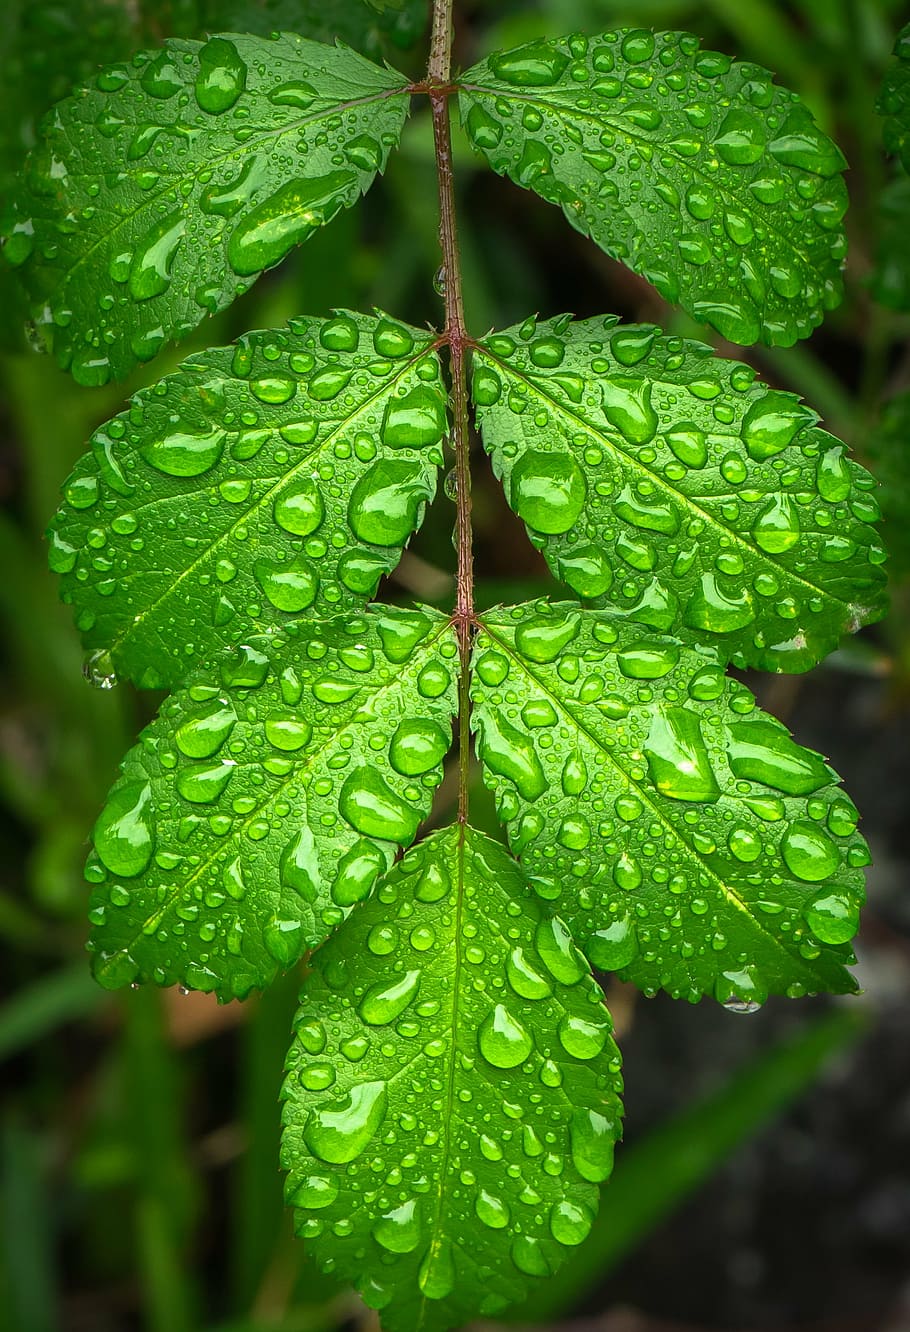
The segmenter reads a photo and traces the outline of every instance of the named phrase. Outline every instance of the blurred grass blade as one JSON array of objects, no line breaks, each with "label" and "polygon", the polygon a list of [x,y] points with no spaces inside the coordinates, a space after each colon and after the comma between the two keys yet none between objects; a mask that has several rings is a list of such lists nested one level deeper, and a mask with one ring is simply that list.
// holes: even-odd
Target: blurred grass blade
[{"label": "blurred grass blade", "polygon": [[740,1144],[750,1139],[799,1097],[812,1084],[827,1061],[858,1038],[867,1026],[868,1017],[860,1008],[838,1008],[744,1065],[718,1090],[683,1110],[625,1152],[619,1151],[612,1180],[603,1193],[599,1214],[587,1242],[548,1284],[535,1291],[533,1306],[525,1305],[511,1311],[509,1321],[542,1323],[566,1315],[692,1192],[721,1166]]},{"label": "blurred grass blade", "polygon": [[4,1236],[0,1259],[0,1329],[4,1332],[50,1332],[59,1327],[55,1310],[56,1287],[49,1201],[38,1137],[15,1123],[7,1123],[0,1134],[0,1227]]},{"label": "blurred grass blade", "polygon": [[93,1011],[106,996],[92,979],[85,961],[81,959],[74,965],[46,975],[16,993],[0,1007],[0,1062],[48,1035],[64,1024],[82,1018]]}]

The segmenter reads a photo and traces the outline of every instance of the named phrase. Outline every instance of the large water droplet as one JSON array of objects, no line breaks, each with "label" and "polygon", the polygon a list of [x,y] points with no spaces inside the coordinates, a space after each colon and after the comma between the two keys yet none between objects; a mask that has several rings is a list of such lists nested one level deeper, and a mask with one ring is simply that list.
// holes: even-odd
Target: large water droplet
[{"label": "large water droplet", "polygon": [[546,789],[547,783],[539,757],[530,737],[516,729],[499,714],[491,710],[483,713],[478,719],[480,750],[483,762],[492,771],[513,781],[521,795],[527,800],[536,800]]},{"label": "large water droplet", "polygon": [[586,943],[586,952],[593,966],[604,971],[619,970],[631,963],[638,951],[638,942],[634,922],[631,916],[619,916],[608,925],[592,934]]},{"label": "large water droplet", "polygon": [[373,1227],[372,1233],[377,1242],[389,1252],[399,1254],[410,1253],[419,1246],[422,1236],[420,1205],[418,1199],[410,1199],[382,1215]]},{"label": "large water droplet", "polygon": [[176,788],[181,796],[192,803],[201,804],[210,804],[219,798],[226,788],[232,777],[235,769],[233,763],[189,764],[178,772],[176,780]]},{"label": "large water droplet", "polygon": [[784,494],[776,494],[770,503],[758,516],[752,528],[757,545],[764,551],[770,554],[781,554],[798,544],[800,537],[799,517],[796,505],[790,497]]},{"label": "large water droplet", "polygon": [[516,646],[521,654],[533,662],[544,663],[554,661],[577,635],[581,624],[581,618],[576,612],[566,615],[552,614],[529,619],[518,627],[515,638]]},{"label": "large water droplet", "polygon": [[186,221],[183,213],[177,212],[163,219],[144,237],[137,247],[130,265],[129,286],[131,294],[136,301],[148,300],[165,292],[171,281],[171,269],[177,250],[185,231]]},{"label": "large water droplet", "polygon": [[520,945],[511,950],[506,963],[506,974],[511,987],[520,997],[531,1000],[537,1000],[549,997],[552,993],[552,987],[545,977],[538,971]]},{"label": "large water droplet", "polygon": [[615,376],[601,385],[604,413],[607,419],[630,443],[641,444],[648,443],[655,435],[658,424],[658,417],[651,404],[652,384],[633,377]]},{"label": "large water droplet", "polygon": [[219,750],[228,738],[236,722],[236,714],[230,703],[223,699],[215,699],[180,725],[175,734],[177,746],[186,757],[198,759],[209,758]]},{"label": "large water droplet", "polygon": [[321,889],[321,876],[317,846],[313,832],[305,823],[282,851],[279,861],[279,875],[281,884],[297,892],[305,901],[312,903],[316,901]]},{"label": "large water droplet", "polygon": [[345,1164],[357,1158],[365,1149],[382,1124],[386,1113],[387,1097],[386,1082],[372,1081],[354,1085],[342,1100],[314,1111],[303,1132],[303,1139],[308,1148],[320,1159],[332,1164]]},{"label": "large water droplet", "polygon": [[475,1202],[475,1212],[478,1218],[483,1224],[492,1229],[503,1229],[508,1226],[510,1219],[510,1209],[502,1200],[482,1187],[478,1192]]},{"label": "large water droplet", "polygon": [[535,942],[539,955],[547,968],[557,981],[570,987],[589,974],[588,964],[583,955],[574,944],[567,928],[558,917],[543,920],[538,924],[535,935]]},{"label": "large water droplet", "polygon": [[644,748],[651,779],[662,794],[676,800],[705,802],[718,800],[720,791],[697,715],[683,706],[655,710]]},{"label": "large water droplet", "polygon": [[427,1299],[436,1300],[445,1299],[455,1289],[456,1275],[451,1242],[447,1239],[436,1239],[426,1253],[418,1272],[418,1286]]},{"label": "large water droplet", "polygon": [[837,847],[820,827],[807,820],[796,820],[786,831],[781,843],[781,851],[785,864],[794,876],[804,881],[819,882],[831,876],[840,867],[840,854]]},{"label": "large water droplet", "polygon": [[738,592],[725,593],[721,590],[713,573],[705,573],[691,595],[684,613],[684,623],[689,627],[720,634],[733,632],[746,626],[754,620],[755,614],[750,593],[744,589]]},{"label": "large water droplet", "polygon": [[575,1112],[570,1127],[571,1156],[575,1167],[584,1179],[594,1183],[601,1183],[610,1175],[613,1165],[616,1125],[614,1120],[599,1112],[591,1109],[580,1109]]},{"label": "large water droplet", "polygon": [[358,839],[338,863],[338,867],[331,891],[333,901],[341,907],[350,907],[367,896],[380,873],[386,868],[385,858],[376,846],[364,839]]},{"label": "large water droplet", "polygon": [[812,411],[800,404],[792,395],[782,392],[772,391],[765,394],[750,407],[743,421],[742,433],[749,456],[758,461],[762,461],[782,451],[792,442],[799,430],[814,419]]},{"label": "large water droplet", "polygon": [[574,525],[583,510],[587,493],[587,484],[583,473],[568,453],[551,453],[538,450],[527,450],[515,463],[509,479],[511,504],[517,514],[535,531],[549,535],[565,533]]},{"label": "large water droplet", "polygon": [[856,932],[859,924],[859,907],[855,900],[843,894],[833,893],[814,900],[806,909],[804,914],[810,929],[821,942],[836,945],[848,942]]},{"label": "large water droplet", "polygon": [[380,460],[360,477],[352,492],[348,509],[348,516],[352,531],[362,540],[379,545],[402,545],[417,526],[422,503],[430,497],[432,483],[419,465],[401,460]]},{"label": "large water droplet", "polygon": [[420,819],[420,812],[397,795],[374,768],[360,767],[353,770],[346,778],[339,797],[339,808],[342,814],[357,831],[368,837],[377,837],[404,844],[410,844],[416,834]]},{"label": "large water droplet", "polygon": [[727,748],[731,769],[737,778],[762,782],[789,795],[809,795],[830,782],[832,776],[821,756],[796,744],[781,725],[757,718],[727,725]]},{"label": "large water droplet", "polygon": [[498,1003],[482,1022],[478,1032],[478,1043],[480,1051],[489,1064],[501,1069],[512,1069],[525,1061],[533,1049],[533,1039],[518,1019],[513,1016],[504,1005]]},{"label": "large water droplet", "polygon": [[593,1213],[582,1204],[574,1203],[567,1199],[563,1199],[554,1204],[550,1212],[549,1223],[552,1235],[563,1246],[577,1246],[585,1240],[590,1232],[594,1218]]},{"label": "large water droplet", "polygon": [[94,846],[105,867],[112,873],[120,877],[134,877],[142,873],[149,864],[155,846],[151,786],[145,781],[132,781],[114,788],[95,824],[93,835]]},{"label": "large water droplet", "polygon": [[390,744],[389,755],[392,766],[400,773],[407,776],[419,776],[425,774],[441,762],[451,745],[451,736],[444,733],[437,723],[430,720],[405,720],[399,724]]},{"label": "large water droplet", "polygon": [[490,65],[496,77],[513,86],[524,87],[550,87],[558,81],[569,64],[569,57],[553,43],[539,40],[508,51],[495,54],[490,58]]},{"label": "large water droplet", "polygon": [[605,1010],[599,1020],[588,1020],[573,1014],[566,1014],[560,1021],[558,1029],[559,1040],[566,1053],[578,1059],[587,1060],[596,1057],[603,1049],[611,1030],[611,1026]]},{"label": "large water droplet", "polygon": [[423,386],[417,386],[401,397],[393,399],[386,408],[381,429],[383,444],[393,448],[420,448],[435,444],[442,438],[446,424],[445,402],[441,394]]},{"label": "large water droplet", "polygon": [[315,599],[318,588],[318,580],[309,563],[302,555],[290,562],[272,561],[264,559],[257,560],[254,565],[255,576],[264,594],[275,608],[287,613],[296,614],[308,608]]},{"label": "large water droplet", "polygon": [[220,114],[232,107],[245,89],[247,68],[233,43],[223,37],[211,37],[199,51],[199,71],[195,84],[196,99],[201,109],[210,114]]},{"label": "large water droplet", "polygon": [[370,988],[362,998],[358,1011],[361,1018],[370,1025],[377,1026],[389,1024],[399,1017],[411,1003],[418,993],[421,975],[420,970],[410,970],[393,982],[381,981]]},{"label": "large water droplet", "polygon": [[292,488],[282,493],[276,498],[273,511],[276,522],[286,531],[295,535],[306,536],[315,531],[323,521],[324,509],[322,498],[315,481],[310,478],[297,478]]},{"label": "large water droplet", "polygon": [[226,433],[221,427],[213,426],[206,432],[194,433],[182,430],[174,431],[160,438],[144,443],[140,447],[140,453],[147,462],[158,470],[168,475],[180,477],[196,477],[211,469],[219,460],[223,451]]},{"label": "large water droplet", "polygon": [[232,268],[239,275],[251,275],[280,262],[295,245],[306,240],[344,205],[357,185],[357,175],[351,170],[335,170],[323,176],[307,180],[289,182],[259,204],[239,223],[230,236],[227,253]]}]

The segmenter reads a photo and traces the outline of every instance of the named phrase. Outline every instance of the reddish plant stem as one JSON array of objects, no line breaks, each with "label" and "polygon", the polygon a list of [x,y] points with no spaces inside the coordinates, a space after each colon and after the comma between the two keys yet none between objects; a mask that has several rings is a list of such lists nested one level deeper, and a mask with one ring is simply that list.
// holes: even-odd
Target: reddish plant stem
[{"label": "reddish plant stem", "polygon": [[466,355],[470,340],[465,326],[459,249],[458,245],[450,120],[452,21],[453,0],[434,0],[431,46],[425,87],[431,103],[439,198],[439,230],[445,310],[444,341],[449,351],[453,421],[452,444],[455,452],[457,569],[456,574],[456,602],[453,620],[459,640],[460,664],[459,687],[459,789],[458,820],[465,824],[468,816],[468,784],[470,764],[470,659],[472,628],[474,621],[471,504],[470,439]]}]

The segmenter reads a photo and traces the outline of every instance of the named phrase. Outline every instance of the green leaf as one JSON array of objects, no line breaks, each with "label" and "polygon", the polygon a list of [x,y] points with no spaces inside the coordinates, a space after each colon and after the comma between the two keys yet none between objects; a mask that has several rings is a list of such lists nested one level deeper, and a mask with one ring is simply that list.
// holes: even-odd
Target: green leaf
[{"label": "green leaf", "polygon": [[342,47],[328,47],[286,34],[270,39],[231,35],[214,36],[206,43],[174,40],[125,64],[106,69],[48,116],[43,140],[30,157],[6,246],[6,257],[20,268],[38,318],[46,327],[57,359],[82,384],[101,384],[153,356],[169,338],[182,338],[208,314],[221,309],[344,207],[354,204],[384,165],[406,119],[409,99],[403,77]]},{"label": "green leaf", "polygon": [[891,65],[884,80],[876,108],[881,115],[886,117],[883,134],[886,151],[899,157],[904,168],[910,173],[910,22],[899,33],[894,48],[895,61]]},{"label": "green leaf", "polygon": [[870,461],[875,466],[878,479],[892,566],[895,573],[905,577],[910,573],[910,390],[897,395],[885,404],[878,424],[865,441],[865,447]]},{"label": "green leaf", "polygon": [[201,671],[164,703],[159,717],[129,754],[95,827],[86,876],[92,884],[90,949],[96,978],[110,989],[137,980],[215,991],[226,999],[265,985],[326,937],[387,867],[396,849],[411,842],[439,784],[456,704],[457,643],[449,623],[439,612],[376,607],[362,615],[288,624],[284,632],[254,639]]},{"label": "green leaf", "polygon": [[735,1005],[761,1003],[767,995],[854,991],[849,941],[856,929],[869,850],[856,831],[857,811],[837,787],[837,777],[820,756],[797,745],[782,725],[757,710],[750,691],[724,675],[722,660],[713,651],[642,631],[617,615],[542,602],[484,615],[475,648],[474,719],[486,781],[496,793],[511,845],[538,892],[559,912],[595,966],[618,972],[651,994],[661,988],[694,1001],[705,992]]},{"label": "green leaf", "polygon": [[296,318],[288,329],[248,334],[233,347],[210,350],[186,361],[177,373],[138,393],[129,410],[100,427],[64,488],[66,500],[51,526],[50,566],[62,575],[62,597],[73,605],[86,647],[97,650],[95,673],[120,673],[152,687],[175,683],[204,652],[231,645],[303,611],[320,616],[362,604],[375,592],[380,576],[393,568],[435,489],[446,417],[446,392],[429,335],[388,319],[340,312],[330,320]]},{"label": "green leaf", "polygon": [[699,47],[693,35],[630,29],[590,38],[578,36],[538,42],[494,54],[467,71],[461,80],[460,109],[469,136],[494,169],[562,207],[572,225],[654,284],[658,291],[736,343],[786,344],[808,335],[841,297],[845,239],[840,223],[848,202],[841,174],[846,161],[794,94],[774,86],[766,70]]},{"label": "green leaf", "polygon": [[703,636],[736,664],[775,670],[805,671],[838,644],[839,636],[884,614],[884,553],[870,524],[879,517],[873,478],[849,458],[841,442],[817,427],[818,416],[791,394],[768,389],[748,366],[714,357],[708,347],[661,334],[651,326],[617,326],[612,316],[574,323],[567,317],[538,324],[533,321],[487,338],[474,351],[473,393],[484,442],[510,501],[553,571],[578,595],[600,606],[613,605],[649,628]]},{"label": "green leaf", "polygon": [[595,1185],[609,1175],[621,1115],[619,1061],[602,995],[560,922],[549,917],[530,893],[516,865],[499,845],[470,828],[454,827],[432,836],[413,849],[317,955],[304,986],[285,1087],[283,1159],[298,1230],[326,1270],[355,1283],[390,1332],[441,1332],[478,1314],[494,1315],[526,1293],[531,1279],[548,1276],[589,1231],[599,1199]]}]

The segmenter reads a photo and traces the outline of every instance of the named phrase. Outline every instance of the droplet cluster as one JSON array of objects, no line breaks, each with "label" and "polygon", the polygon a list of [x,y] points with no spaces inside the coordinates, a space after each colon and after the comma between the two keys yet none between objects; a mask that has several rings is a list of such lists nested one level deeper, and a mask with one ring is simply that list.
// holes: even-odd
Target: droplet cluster
[{"label": "droplet cluster", "polygon": [[477,1314],[493,1316],[525,1293],[530,1278],[547,1277],[589,1232],[597,1207],[597,1185],[610,1174],[620,1119],[620,1061],[601,993],[564,926],[533,897],[504,848],[471,829],[449,828],[414,847],[317,955],[302,999],[287,1067],[282,1155],[297,1228],[324,1269],[355,1282],[369,1304],[381,1310],[394,1297],[398,1317],[432,1300],[426,1326],[449,1327]]},{"label": "droplet cluster", "polygon": [[718,358],[701,344],[662,334],[651,325],[620,325],[611,317],[574,322],[567,316],[543,322],[534,321],[488,336],[474,356],[473,392],[483,439],[511,502],[556,575],[591,606],[614,606],[651,630],[691,632],[713,643],[735,663],[775,670],[804,671],[835,647],[842,634],[884,614],[884,551],[872,524],[880,516],[873,477],[848,457],[845,445],[817,426],[817,416],[793,394],[768,389],[748,366]]},{"label": "droplet cluster", "polygon": [[795,94],[775,86],[766,70],[701,48],[691,34],[630,29],[540,41],[493,55],[464,73],[459,102],[468,137],[495,169],[561,207],[571,224],[653,283],[665,300],[680,304],[733,342],[789,344],[809,333],[841,298],[845,240],[841,223],[848,201],[841,175],[846,161]]},{"label": "droplet cluster", "polygon": [[271,38],[213,36],[205,43],[175,40],[98,74],[94,82],[57,106],[43,138],[31,155],[7,236],[6,257],[19,267],[59,363],[84,385],[101,385],[154,356],[168,340],[184,337],[207,315],[224,308],[259,275],[364,193],[397,142],[409,107],[403,77],[350,51],[285,34]]},{"label": "droplet cluster", "polygon": [[199,671],[164,703],[160,716],[129,754],[95,826],[86,876],[93,886],[90,913],[94,972],[110,988],[139,979],[240,997],[268,982],[320,942],[371,889],[399,847],[411,844],[441,780],[456,704],[457,642],[446,618],[437,612],[374,607],[362,615],[319,622],[290,621],[283,633],[253,639]]},{"label": "droplet cluster", "polygon": [[393,569],[435,490],[448,409],[439,363],[426,335],[388,318],[339,313],[328,319],[298,318],[285,330],[248,334],[231,348],[215,349],[185,361],[179,371],[138,394],[129,409],[96,430],[87,453],[64,486],[64,502],[50,529],[50,566],[62,576],[61,597],[72,605],[86,647],[105,649],[118,673],[151,688],[175,683],[212,643],[234,644],[289,616],[331,614],[366,603],[383,575]]},{"label": "droplet cluster", "polygon": [[856,931],[868,848],[856,829],[858,814],[822,756],[797,744],[781,724],[759,711],[748,688],[726,676],[717,653],[633,626],[620,616],[543,602],[485,615],[474,656],[473,717],[485,779],[492,788],[512,846],[539,895],[561,914],[595,967],[617,971],[650,993],[661,989],[693,1001],[706,992],[722,1001],[760,1003],[770,994],[852,990],[850,939]]}]

